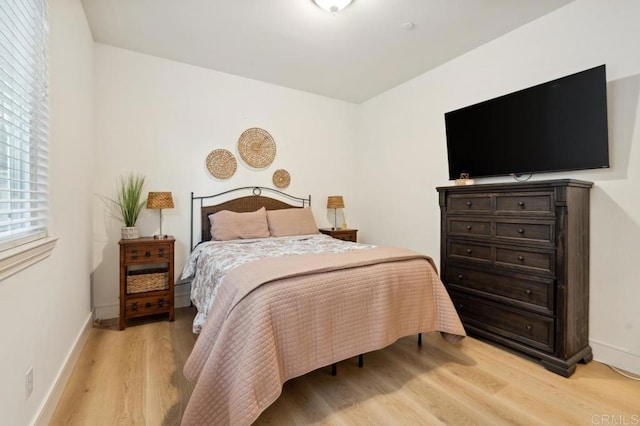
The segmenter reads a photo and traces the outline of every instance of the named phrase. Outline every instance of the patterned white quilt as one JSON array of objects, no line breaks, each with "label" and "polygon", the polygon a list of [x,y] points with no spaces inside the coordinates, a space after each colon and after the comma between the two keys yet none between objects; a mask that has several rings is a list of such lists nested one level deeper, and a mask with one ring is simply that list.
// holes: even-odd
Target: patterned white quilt
[{"label": "patterned white quilt", "polygon": [[264,258],[292,255],[327,253],[339,253],[354,250],[369,249],[375,246],[342,241],[323,234],[314,234],[291,237],[278,237],[244,240],[220,241],[211,241],[199,244],[192,252],[182,273],[182,279],[192,278],[191,285],[191,299],[198,312],[193,323],[193,332],[199,334],[205,322],[210,308],[221,284],[226,275],[234,268],[245,263]]}]

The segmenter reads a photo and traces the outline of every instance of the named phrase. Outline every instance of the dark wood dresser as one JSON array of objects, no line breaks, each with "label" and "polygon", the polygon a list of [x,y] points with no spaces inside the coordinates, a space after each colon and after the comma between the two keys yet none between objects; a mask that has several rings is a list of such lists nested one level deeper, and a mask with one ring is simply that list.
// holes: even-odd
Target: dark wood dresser
[{"label": "dark wood dresser", "polygon": [[174,238],[156,239],[152,237],[143,237],[135,239],[120,240],[120,304],[119,327],[121,331],[125,328],[127,319],[165,313],[169,313],[169,320],[174,321]]},{"label": "dark wood dresser", "polygon": [[589,194],[592,182],[564,179],[551,181],[442,187],[438,188],[441,213],[441,275],[468,333],[487,339],[540,360],[547,369],[567,377],[574,373],[577,362],[588,362],[593,358],[588,339],[589,276]]}]

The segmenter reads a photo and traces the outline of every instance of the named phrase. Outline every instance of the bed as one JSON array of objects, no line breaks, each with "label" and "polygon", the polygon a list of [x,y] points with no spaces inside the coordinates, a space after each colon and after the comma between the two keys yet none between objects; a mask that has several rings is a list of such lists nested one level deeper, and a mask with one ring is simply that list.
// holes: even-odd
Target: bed
[{"label": "bed", "polygon": [[[247,187],[205,197],[192,197],[192,219],[199,214],[200,242],[194,246],[182,276],[192,279],[192,300],[198,310],[193,329],[200,334],[184,368],[184,375],[196,384],[183,416],[183,424],[251,424],[280,394],[285,381],[339,361],[388,346],[401,337],[438,330],[444,339],[454,343],[466,336],[460,320],[430,258],[403,248],[374,246],[341,241],[318,233],[310,207],[311,198],[294,197],[271,188]],[[229,197],[248,191],[248,195],[205,206],[220,196]],[[268,197],[262,194],[267,191],[274,194]]]}]

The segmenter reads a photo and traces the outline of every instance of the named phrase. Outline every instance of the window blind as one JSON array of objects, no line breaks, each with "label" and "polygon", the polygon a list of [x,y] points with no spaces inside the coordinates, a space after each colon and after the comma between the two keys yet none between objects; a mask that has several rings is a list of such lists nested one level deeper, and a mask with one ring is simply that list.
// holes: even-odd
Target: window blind
[{"label": "window blind", "polygon": [[48,211],[48,69],[47,62],[48,28],[46,0],[1,0],[0,5],[0,251],[46,236]]}]

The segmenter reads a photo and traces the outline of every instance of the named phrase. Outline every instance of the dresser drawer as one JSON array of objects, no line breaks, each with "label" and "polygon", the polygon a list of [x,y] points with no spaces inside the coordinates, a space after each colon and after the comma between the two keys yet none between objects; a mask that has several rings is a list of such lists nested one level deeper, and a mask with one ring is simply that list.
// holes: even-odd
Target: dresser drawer
[{"label": "dresser drawer", "polygon": [[169,312],[171,307],[170,304],[170,298],[168,294],[162,294],[155,296],[149,296],[133,298],[127,298],[125,305],[125,316],[129,318]]},{"label": "dresser drawer", "polygon": [[491,302],[477,297],[465,295],[453,290],[450,294],[459,315],[464,323],[525,344],[547,352],[553,352],[554,348],[554,319],[530,313]]},{"label": "dresser drawer", "polygon": [[532,242],[536,242],[552,244],[555,243],[555,237],[553,232],[554,228],[552,223],[527,223],[502,221],[498,220],[495,225],[496,231],[496,236],[502,238],[507,238],[515,241]]},{"label": "dresser drawer", "polygon": [[496,195],[496,212],[499,213],[503,212],[508,213],[545,213],[550,215],[554,214],[553,193],[538,193],[537,194],[523,193],[500,194]]},{"label": "dresser drawer", "polygon": [[553,280],[544,278],[522,278],[516,274],[504,275],[490,270],[482,271],[458,266],[454,264],[447,264],[445,280],[447,287],[465,291],[478,292],[484,297],[507,303],[548,315],[553,314]]},{"label": "dresser drawer", "polygon": [[135,263],[137,262],[142,263],[165,262],[168,262],[171,257],[171,244],[152,244],[148,245],[128,245],[125,249],[125,263]]},{"label": "dresser drawer", "polygon": [[543,250],[533,251],[496,247],[496,265],[502,264],[506,266],[516,267],[525,271],[538,272],[553,274],[554,270],[555,255],[553,251],[541,251]]},{"label": "dresser drawer", "polygon": [[492,206],[492,201],[490,195],[468,195],[462,196],[450,195],[447,204],[449,211],[453,213],[469,212],[482,213],[487,213],[491,212]]},{"label": "dresser drawer", "polygon": [[466,260],[475,260],[479,261],[490,262],[492,258],[492,248],[489,246],[472,243],[452,241],[448,241],[449,246],[447,251],[450,258],[462,258]]},{"label": "dresser drawer", "polygon": [[478,236],[491,236],[491,221],[473,221],[461,219],[450,219],[448,224],[449,230],[449,234],[467,235]]}]

